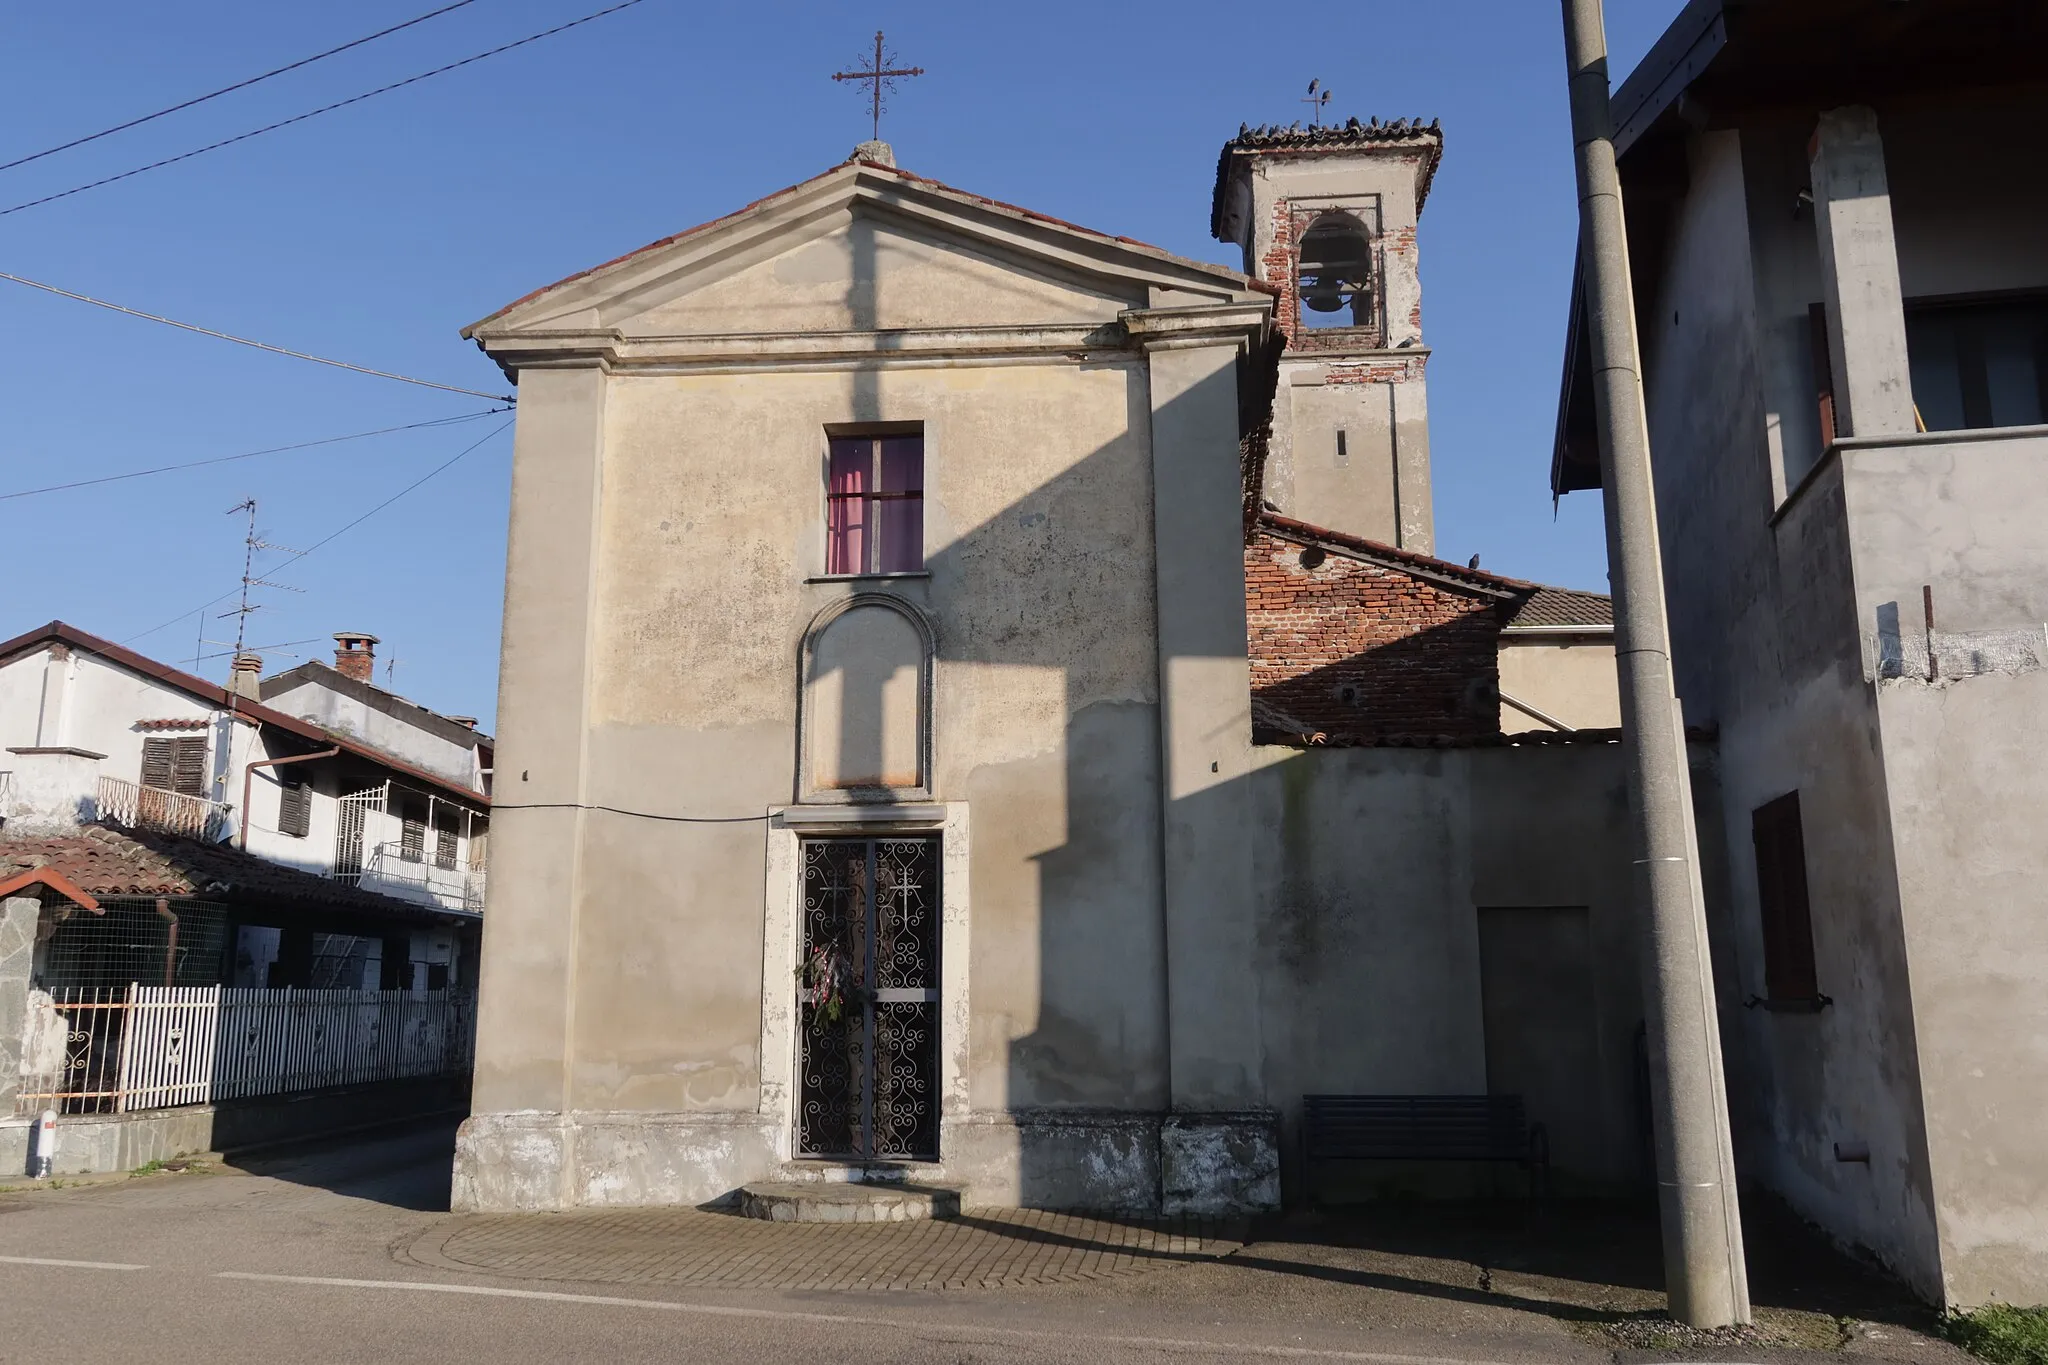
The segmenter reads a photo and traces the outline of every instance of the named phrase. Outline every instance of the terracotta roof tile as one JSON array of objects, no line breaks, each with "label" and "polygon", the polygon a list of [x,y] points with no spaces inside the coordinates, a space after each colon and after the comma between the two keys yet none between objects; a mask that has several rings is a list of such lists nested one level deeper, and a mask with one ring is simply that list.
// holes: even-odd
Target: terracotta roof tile
[{"label": "terracotta roof tile", "polygon": [[1509,622],[1508,629],[1539,627],[1611,627],[1614,621],[1612,599],[1608,595],[1540,585]]},{"label": "terracotta roof tile", "polygon": [[1256,524],[1289,539],[1318,545],[1406,569],[1421,570],[1433,576],[1464,584],[1499,597],[1543,590],[1540,585],[1449,562],[1381,542],[1319,526],[1273,512],[1261,512]]},{"label": "terracotta roof tile", "polygon": [[1212,234],[1221,240],[1224,198],[1233,157],[1240,152],[1265,151],[1304,152],[1413,143],[1425,150],[1426,158],[1416,195],[1418,213],[1425,201],[1441,156],[1442,130],[1438,120],[1400,119],[1384,122],[1376,118],[1363,122],[1355,117],[1342,124],[1304,127],[1298,123],[1290,125],[1241,126],[1238,135],[1224,144],[1220,154],[1212,201]]},{"label": "terracotta roof tile", "polygon": [[449,913],[372,892],[269,861],[226,844],[212,844],[151,832],[87,825],[74,834],[0,841],[0,880],[40,867],[49,868],[94,896],[156,896],[240,900],[314,910],[345,910],[416,921],[438,921]]}]

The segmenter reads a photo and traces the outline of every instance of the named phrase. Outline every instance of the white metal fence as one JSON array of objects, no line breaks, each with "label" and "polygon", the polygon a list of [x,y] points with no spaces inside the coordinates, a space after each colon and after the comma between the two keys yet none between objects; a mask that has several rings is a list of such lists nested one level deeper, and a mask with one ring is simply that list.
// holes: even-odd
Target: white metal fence
[{"label": "white metal fence", "polygon": [[207,840],[219,840],[229,829],[229,806],[208,799],[145,786],[104,775],[97,779],[96,804],[99,819],[129,828],[159,831]]},{"label": "white metal fence", "polygon": [[188,1105],[390,1080],[458,1074],[468,1069],[474,1056],[474,998],[454,991],[430,992],[131,986],[114,990],[76,989],[31,993],[26,1054],[29,1059],[18,1104],[24,1112],[52,1106],[64,1112],[116,1112]]},{"label": "white metal fence", "polygon": [[372,846],[364,860],[356,884],[362,888],[401,898],[435,904],[448,909],[482,911],[484,900],[485,872],[454,856],[404,846],[403,841],[389,841]]}]

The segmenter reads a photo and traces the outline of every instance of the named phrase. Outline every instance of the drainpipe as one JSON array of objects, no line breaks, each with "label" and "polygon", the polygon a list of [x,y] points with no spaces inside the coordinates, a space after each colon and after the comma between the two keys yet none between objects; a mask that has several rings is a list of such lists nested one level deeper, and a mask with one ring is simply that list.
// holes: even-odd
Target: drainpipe
[{"label": "drainpipe", "polygon": [[1675,692],[1623,206],[1615,153],[1601,0],[1562,0],[1581,222],[1581,248],[1598,426],[1634,869],[1633,904],[1645,918],[1647,1032],[1666,1287],[1670,1316],[1690,1326],[1708,1328],[1751,1322],[1742,1238],[1681,712]]},{"label": "drainpipe", "polygon": [[175,985],[175,971],[180,922],[178,916],[170,910],[167,898],[158,897],[155,903],[155,912],[168,922],[163,972],[163,986],[168,987]]},{"label": "drainpipe", "polygon": [[245,773],[242,808],[238,844],[241,849],[246,850],[251,819],[250,806],[253,772],[258,767],[276,767],[334,757],[341,752],[339,745],[323,751],[302,755],[251,761],[245,765]]}]

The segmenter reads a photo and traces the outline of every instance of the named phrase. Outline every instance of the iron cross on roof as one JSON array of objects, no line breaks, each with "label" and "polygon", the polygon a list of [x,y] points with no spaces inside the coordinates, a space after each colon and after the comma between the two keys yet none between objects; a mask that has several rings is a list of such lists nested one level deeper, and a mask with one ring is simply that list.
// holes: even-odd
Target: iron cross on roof
[{"label": "iron cross on roof", "polygon": [[925,74],[921,67],[891,69],[888,64],[894,60],[893,55],[885,58],[883,33],[877,30],[872,66],[862,70],[834,73],[832,77],[835,81],[858,81],[871,83],[872,140],[879,141],[879,117],[883,107],[885,93],[892,89],[895,78],[913,77]]}]

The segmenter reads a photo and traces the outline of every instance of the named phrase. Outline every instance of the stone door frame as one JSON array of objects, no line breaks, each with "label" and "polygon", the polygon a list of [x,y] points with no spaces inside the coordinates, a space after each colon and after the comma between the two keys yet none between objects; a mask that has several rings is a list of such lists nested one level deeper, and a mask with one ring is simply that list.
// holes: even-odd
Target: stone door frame
[{"label": "stone door frame", "polygon": [[941,874],[938,1101],[940,1162],[947,1157],[951,1127],[968,1114],[970,907],[968,807],[964,801],[883,806],[791,806],[772,810],[767,830],[761,1018],[761,1113],[782,1162],[794,1160],[799,1058],[797,984],[803,889],[802,839],[810,837],[938,837]]}]

